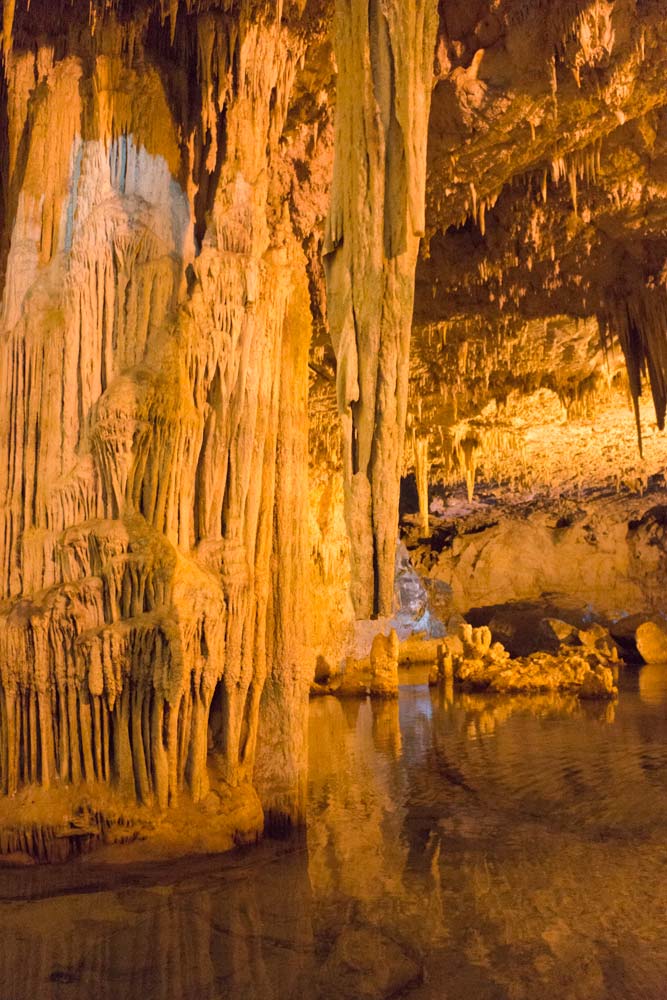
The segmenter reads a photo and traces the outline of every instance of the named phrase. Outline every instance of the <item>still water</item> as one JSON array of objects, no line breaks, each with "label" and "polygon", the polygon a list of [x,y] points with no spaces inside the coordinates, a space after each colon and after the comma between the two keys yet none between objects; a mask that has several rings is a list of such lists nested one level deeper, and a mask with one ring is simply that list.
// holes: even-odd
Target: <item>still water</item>
[{"label": "still water", "polygon": [[329,697],[310,704],[309,834],[300,841],[269,843],[219,859],[194,859],[141,871],[114,871],[94,865],[0,873],[0,999],[5,1000],[313,1000],[400,996],[422,1000],[667,1000],[667,666],[626,672],[618,705],[580,705],[574,698],[485,698],[429,688],[406,675],[398,703],[341,702]]}]

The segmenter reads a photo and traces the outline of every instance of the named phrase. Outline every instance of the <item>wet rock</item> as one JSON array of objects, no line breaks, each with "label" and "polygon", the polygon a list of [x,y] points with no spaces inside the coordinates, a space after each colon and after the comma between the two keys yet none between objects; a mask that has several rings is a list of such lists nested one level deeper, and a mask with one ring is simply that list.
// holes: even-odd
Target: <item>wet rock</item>
[{"label": "wet rock", "polygon": [[395,697],[398,693],[398,669],[399,645],[396,631],[392,629],[388,637],[380,634],[375,637],[372,644],[370,656],[371,675],[370,694],[383,697]]},{"label": "wet rock", "polygon": [[636,643],[639,654],[646,663],[660,663],[667,662],[667,630],[653,621],[646,621],[636,629]]},{"label": "wet rock", "polygon": [[399,652],[399,663],[404,666],[427,663],[436,662],[442,645],[442,639],[428,639],[421,637],[413,636],[400,643]]},{"label": "wet rock", "polygon": [[583,699],[611,699],[617,696],[617,692],[615,688],[612,670],[599,664],[595,669],[588,670],[584,675],[579,692],[579,697]]},{"label": "wet rock", "polygon": [[576,627],[562,620],[554,618],[545,619],[545,623],[559,641],[560,642],[566,642],[572,639],[576,635],[577,631]]},{"label": "wet rock", "polygon": [[322,682],[316,682],[311,685],[311,695],[333,694],[344,697],[363,697],[368,694],[379,698],[398,697],[398,687],[399,641],[395,629],[386,636],[379,631],[373,638],[369,655],[361,658],[347,657],[342,674],[330,677]]},{"label": "wet rock", "polygon": [[525,657],[513,659],[499,642],[492,643],[490,630],[486,627],[475,628],[466,623],[461,628],[457,638],[462,647],[462,653],[448,637],[444,642],[443,664],[451,663],[454,679],[471,689],[504,692],[574,691],[582,698],[614,699],[618,695],[614,675],[618,665],[618,655],[605,630],[596,628],[578,633],[575,638],[582,644],[577,646],[562,644],[557,653],[537,652]]}]

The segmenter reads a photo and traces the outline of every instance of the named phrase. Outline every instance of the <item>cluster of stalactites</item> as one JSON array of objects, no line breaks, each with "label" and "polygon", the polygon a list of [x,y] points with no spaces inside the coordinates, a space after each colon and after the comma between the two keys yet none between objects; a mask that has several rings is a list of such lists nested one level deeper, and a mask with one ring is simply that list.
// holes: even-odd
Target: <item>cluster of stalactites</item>
[{"label": "cluster of stalactites", "polygon": [[[116,786],[123,793],[143,803],[164,806],[175,801],[186,787],[197,801],[207,788],[207,724],[213,689],[206,686],[201,669],[193,668],[174,699],[166,699],[155,684],[152,676],[175,673],[174,654],[177,647],[167,632],[172,623],[149,620],[142,626],[133,624],[122,631],[117,629],[75,646],[66,623],[54,620],[39,638],[63,644],[60,653],[50,655],[48,675],[15,682],[5,678],[0,684],[0,793],[12,795],[24,785],[38,784],[45,788],[60,783],[98,782]],[[134,676],[118,677],[118,664],[131,663]],[[2,655],[21,651],[15,642],[3,642]],[[25,640],[25,632],[16,631],[13,638]]]},{"label": "cluster of stalactites", "polygon": [[608,345],[614,335],[618,338],[627,366],[630,393],[633,401],[640,454],[642,451],[642,437],[639,406],[643,380],[649,379],[658,427],[664,429],[667,406],[667,291],[661,283],[645,284],[637,282],[627,294],[613,294],[606,300],[599,316],[600,331],[604,343]]},{"label": "cluster of stalactites", "polygon": [[[159,9],[162,24],[169,22],[171,41],[174,41],[179,13],[181,9],[186,13],[205,13],[212,9],[228,13],[232,12],[234,8],[240,6],[239,0],[146,0],[142,7],[147,10]],[[93,35],[105,18],[114,13],[122,6],[122,0],[88,0],[88,21]],[[30,10],[30,0],[4,0],[3,9],[3,42],[5,51],[11,48],[14,22],[22,3],[26,10]],[[282,3],[278,2],[277,7],[277,16],[280,20]],[[142,5],[136,4],[139,9],[136,13],[140,12]]]},{"label": "cluster of stalactites", "polygon": [[553,64],[553,88],[556,89],[556,60],[562,61],[571,69],[577,86],[581,85],[580,72],[584,66],[594,66],[607,59],[613,50],[616,40],[613,20],[614,8],[613,0],[520,0],[513,4],[508,16],[511,23],[516,26],[536,16],[536,11],[541,14],[542,28],[546,51],[554,51]]},{"label": "cluster of stalactites", "polygon": [[82,529],[71,529],[59,549],[64,573],[73,582],[49,592],[40,605],[24,599],[0,617],[0,792],[11,795],[26,783],[48,787],[59,782],[111,782],[147,803],[155,799],[165,806],[186,784],[197,791],[206,761],[192,749],[198,708],[189,703],[194,697],[204,713],[215,683],[212,651],[219,665],[224,607],[220,599],[199,615],[190,630],[178,626],[168,609],[174,598],[173,573],[174,553],[147,546],[148,537],[140,535],[124,532],[115,522],[97,523]]},{"label": "cluster of stalactites", "polygon": [[[10,251],[10,277],[0,349],[0,397],[6,433],[0,440],[0,591],[8,600],[0,615],[0,796],[30,785],[111,783],[129,798],[165,807],[185,791],[197,802],[207,794],[207,750],[215,750],[217,776],[232,786],[252,777],[260,700],[266,673],[267,619],[274,581],[269,571],[272,552],[284,317],[291,292],[291,263],[268,217],[270,162],[284,123],[299,52],[280,20],[280,3],[258,20],[251,0],[241,0],[227,19],[230,4],[183,4],[183,10],[203,9],[192,38],[202,102],[196,142],[177,120],[162,77],[142,51],[142,33],[105,4],[105,32],[97,29],[90,67],[71,54],[57,60],[51,47],[11,53],[11,19],[5,7],[5,62],[14,136],[25,134],[26,172],[12,168],[17,202]],[[42,85],[29,113],[27,97],[37,76]],[[178,4],[165,11],[174,31]],[[200,223],[197,247],[192,234],[197,216]],[[215,691],[214,728],[208,725]]]}]

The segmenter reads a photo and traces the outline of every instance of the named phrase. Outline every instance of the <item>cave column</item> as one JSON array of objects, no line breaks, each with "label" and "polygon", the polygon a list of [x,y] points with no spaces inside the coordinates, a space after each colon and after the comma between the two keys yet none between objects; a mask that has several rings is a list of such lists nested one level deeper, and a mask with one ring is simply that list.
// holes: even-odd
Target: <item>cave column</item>
[{"label": "cave column", "polygon": [[346,517],[352,552],[352,598],[357,618],[392,614],[399,492],[405,429],[415,271],[419,242],[424,230],[424,211],[427,135],[437,22],[437,0],[421,0],[407,5],[403,0],[336,0],[335,50],[338,67],[334,179],[324,250],[329,324],[337,361],[337,398],[343,425]]},{"label": "cave column", "polygon": [[265,828],[273,834],[305,821],[308,698],[312,667],[308,647],[308,632],[303,608],[309,553],[308,515],[308,355],[311,333],[310,301],[304,253],[295,239],[290,240],[291,291],[283,328],[281,360],[272,559],[271,586],[267,619],[268,671],[260,702],[259,735],[253,780],[261,799],[265,814]]}]

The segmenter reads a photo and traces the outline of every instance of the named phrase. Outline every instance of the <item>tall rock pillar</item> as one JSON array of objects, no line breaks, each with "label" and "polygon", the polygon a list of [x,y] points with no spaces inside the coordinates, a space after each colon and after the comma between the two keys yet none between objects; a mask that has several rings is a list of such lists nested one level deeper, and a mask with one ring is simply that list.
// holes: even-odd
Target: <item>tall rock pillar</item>
[{"label": "tall rock pillar", "polygon": [[437,20],[437,0],[336,0],[335,50],[338,68],[334,180],[324,249],[328,294],[328,319],[338,364],[337,385],[338,404],[343,423],[347,523],[352,545],[352,598],[358,619],[392,613],[399,492],[406,416],[409,354],[418,240],[423,236],[427,137]]}]

